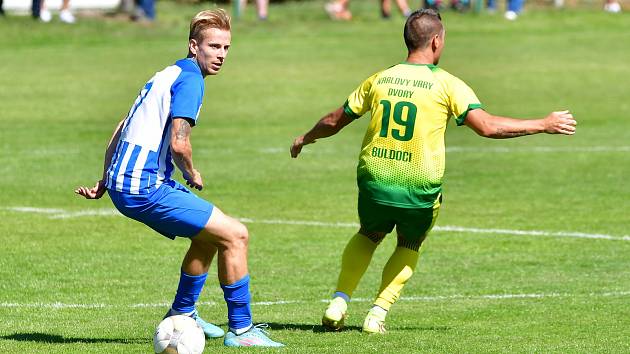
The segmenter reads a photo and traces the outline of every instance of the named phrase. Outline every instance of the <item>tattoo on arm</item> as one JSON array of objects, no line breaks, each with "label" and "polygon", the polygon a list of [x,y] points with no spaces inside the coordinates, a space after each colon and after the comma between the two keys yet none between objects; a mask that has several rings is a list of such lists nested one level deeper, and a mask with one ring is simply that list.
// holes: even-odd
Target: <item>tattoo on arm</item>
[{"label": "tattoo on arm", "polygon": [[505,138],[518,137],[531,134],[530,132],[524,129],[512,131],[509,131],[503,128],[497,128],[495,135],[495,137]]},{"label": "tattoo on arm", "polygon": [[180,140],[185,140],[189,138],[191,130],[191,126],[189,122],[185,119],[181,119],[180,122],[179,127],[175,134],[176,134],[176,139],[182,141]]},{"label": "tattoo on arm", "polygon": [[176,165],[185,175],[192,176],[194,173],[192,158],[192,149],[189,141],[191,129],[191,122],[183,118],[177,118],[173,123],[171,135],[171,144],[172,158]]}]

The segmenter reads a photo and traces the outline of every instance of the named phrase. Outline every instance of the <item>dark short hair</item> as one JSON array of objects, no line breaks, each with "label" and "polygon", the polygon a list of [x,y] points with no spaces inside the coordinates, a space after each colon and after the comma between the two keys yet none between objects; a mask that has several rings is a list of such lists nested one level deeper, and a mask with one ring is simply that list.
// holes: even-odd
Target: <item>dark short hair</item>
[{"label": "dark short hair", "polygon": [[441,22],[441,17],[439,13],[432,9],[421,9],[413,12],[407,19],[404,29],[404,37],[405,43],[409,51],[414,51],[418,49],[424,49],[429,45],[432,38],[443,30],[443,26]]}]

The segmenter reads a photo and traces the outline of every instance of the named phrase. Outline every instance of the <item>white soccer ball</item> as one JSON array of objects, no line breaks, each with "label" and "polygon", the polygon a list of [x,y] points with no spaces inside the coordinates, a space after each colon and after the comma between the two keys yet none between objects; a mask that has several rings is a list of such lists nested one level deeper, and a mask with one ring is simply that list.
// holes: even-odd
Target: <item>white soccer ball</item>
[{"label": "white soccer ball", "polygon": [[159,324],[154,335],[153,340],[154,349],[155,353],[163,354],[201,354],[205,346],[205,338],[203,330],[197,324],[195,320],[190,317],[181,315],[174,315],[166,318]]}]

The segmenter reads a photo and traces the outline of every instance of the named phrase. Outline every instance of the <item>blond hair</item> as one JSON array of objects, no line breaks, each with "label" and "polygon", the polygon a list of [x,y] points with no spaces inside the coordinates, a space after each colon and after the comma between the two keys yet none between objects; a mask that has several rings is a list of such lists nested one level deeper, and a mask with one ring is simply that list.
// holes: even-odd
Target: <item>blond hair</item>
[{"label": "blond hair", "polygon": [[230,21],[230,17],[225,10],[218,8],[211,10],[205,10],[196,14],[191,21],[190,26],[189,39],[195,39],[199,40],[202,32],[208,28],[217,28],[217,29],[229,31],[231,27]]}]

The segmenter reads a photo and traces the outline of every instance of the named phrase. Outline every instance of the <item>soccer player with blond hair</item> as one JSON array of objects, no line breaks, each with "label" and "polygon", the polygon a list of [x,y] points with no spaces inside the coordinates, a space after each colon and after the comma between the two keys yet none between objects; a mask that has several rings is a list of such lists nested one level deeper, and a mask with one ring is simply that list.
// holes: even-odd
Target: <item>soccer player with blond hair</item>
[{"label": "soccer player with blond hair", "polygon": [[384,237],[396,228],[397,246],[383,269],[381,284],[373,304],[363,321],[363,332],[384,334],[386,316],[415,270],[421,246],[436,220],[442,199],[441,188],[445,165],[445,150],[444,135],[449,118],[455,117],[457,125],[466,125],[482,136],[492,138],[509,138],[541,133],[573,135],[576,128],[576,122],[569,111],[552,112],[543,119],[523,120],[496,116],[487,113],[474,93],[464,82],[437,66],[444,46],[445,32],[440,15],[434,10],[425,9],[416,11],[409,16],[404,27],[404,38],[408,51],[406,60],[368,77],[348,98],[344,105],[320,119],[312,129],[295,139],[290,149],[292,157],[297,157],[304,146],[337,133],[348,124],[370,111],[371,119],[364,137],[357,167],[359,230],[350,240],[343,252],[336,290],[323,315],[322,325],[337,331],[343,326],[347,313],[347,304],[371,260],[374,251]]},{"label": "soccer player with blond hair", "polygon": [[[191,130],[197,123],[204,92],[204,77],[218,74],[226,59],[231,42],[230,18],[223,9],[201,11],[191,20],[187,57],[157,73],[144,85],[126,118],[119,123],[106,149],[103,175],[93,188],[79,187],[74,191],[88,199],[98,199],[107,191],[116,208],[125,216],[143,223],[170,239],[180,236],[192,240],[182,263],[179,284],[171,307],[165,316],[184,315],[193,317],[209,339],[223,337],[226,346],[253,346],[276,347],[283,345],[270,339],[263,330],[252,323],[247,256],[249,235],[246,227],[237,220],[224,214],[218,207],[204,200],[173,179],[174,165],[181,171],[188,186],[201,191],[204,185],[200,172],[194,167],[190,138]],[[207,277],[209,267],[216,253],[218,276],[228,308],[228,333],[201,318],[195,306]]]}]

